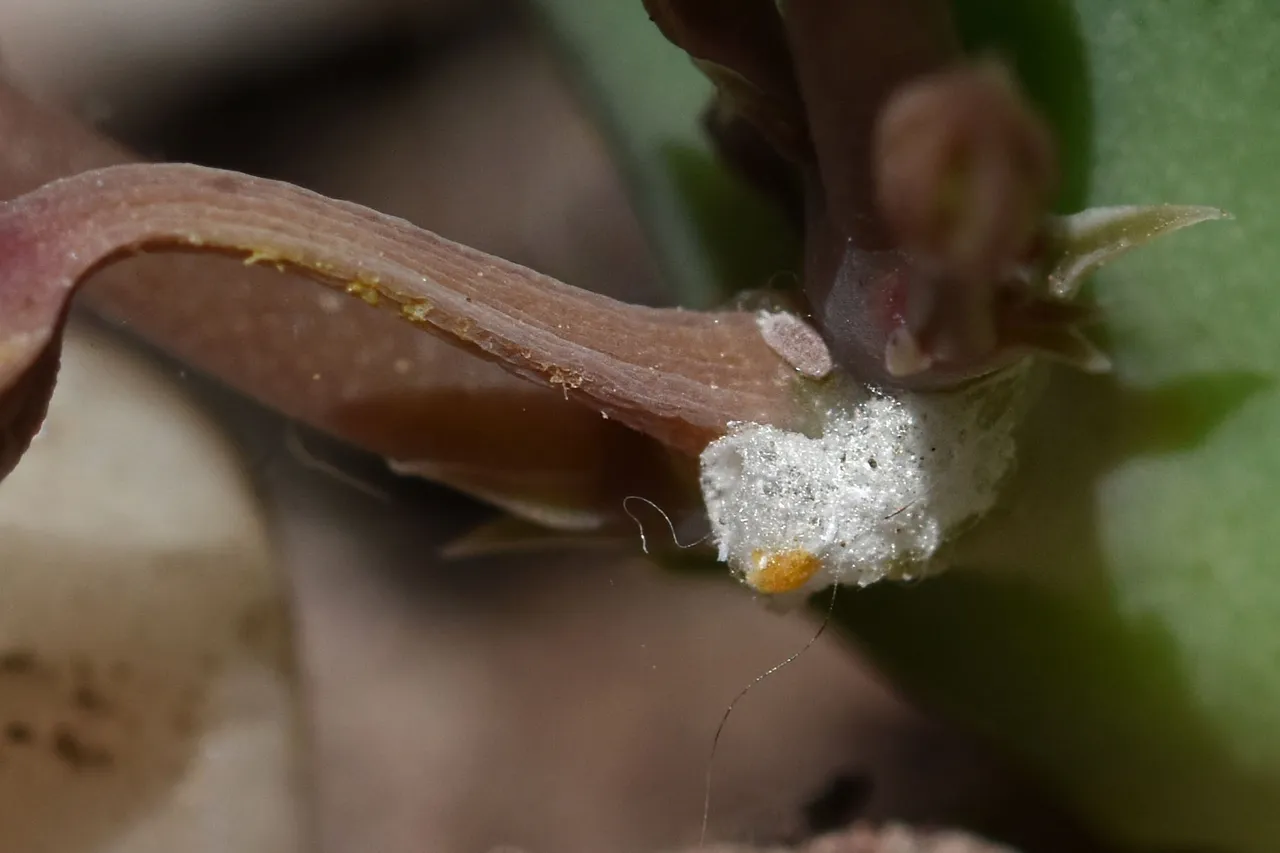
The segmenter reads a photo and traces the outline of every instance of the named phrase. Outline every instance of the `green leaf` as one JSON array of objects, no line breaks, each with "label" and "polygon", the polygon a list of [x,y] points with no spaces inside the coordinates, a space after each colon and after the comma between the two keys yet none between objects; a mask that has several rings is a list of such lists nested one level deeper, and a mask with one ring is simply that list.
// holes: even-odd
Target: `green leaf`
[{"label": "green leaf", "polygon": [[1226,208],[1236,221],[1197,228],[1110,265],[1093,283],[1116,370],[1106,379],[1055,371],[1022,441],[1021,473],[1008,494],[1007,507],[964,544],[963,564],[944,577],[908,587],[884,587],[842,597],[842,621],[909,690],[1013,750],[1050,779],[1082,813],[1122,842],[1141,848],[1186,848],[1262,853],[1280,849],[1280,533],[1276,524],[1280,468],[1280,181],[1275,140],[1280,137],[1279,5],[1251,2],[1075,0],[1079,31],[1069,29],[1060,3],[1025,4],[1022,0],[967,0],[1006,41],[1044,42],[1046,32],[1028,24],[1027,6],[1053,10],[1060,55],[1082,46],[1089,78],[1074,80],[1071,66],[1037,68],[1042,91],[1093,92],[1091,152],[1069,151],[1071,162],[1091,162],[1088,203],[1098,205],[1177,202]]}]

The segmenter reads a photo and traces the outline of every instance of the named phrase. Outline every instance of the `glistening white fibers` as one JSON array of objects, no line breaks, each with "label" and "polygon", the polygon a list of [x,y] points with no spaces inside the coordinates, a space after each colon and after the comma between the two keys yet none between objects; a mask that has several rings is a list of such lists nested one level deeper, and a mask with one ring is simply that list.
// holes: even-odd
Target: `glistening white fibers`
[{"label": "glistening white fibers", "polygon": [[959,530],[992,508],[1002,481],[1014,466],[1014,434],[1029,383],[1026,367],[1018,367],[961,391],[883,395],[870,391],[841,395],[847,402],[829,402],[821,416],[822,433],[815,438],[765,425],[742,424],[706,448],[701,457],[702,489],[720,559],[749,580],[784,555],[802,555],[819,566],[799,587],[811,591],[833,583],[869,584],[884,578],[916,575],[935,570],[938,551]]},{"label": "glistening white fibers", "polygon": [[787,658],[759,675],[746,685],[734,698],[726,708],[714,734],[706,770],[704,788],[704,802],[698,848],[704,847],[710,816],[714,760],[723,731],[735,707],[754,687],[796,661],[816,644],[826,630],[833,616],[838,586],[833,585],[827,610],[823,620],[813,635],[805,645]]},{"label": "glistening white fibers", "polygon": [[670,531],[672,541],[677,548],[683,550],[695,547],[703,543],[709,538],[710,534],[705,534],[698,539],[688,543],[680,543],[675,526],[668,513],[650,499],[636,495],[631,495],[624,498],[622,503],[624,512],[634,521],[638,529],[642,551],[646,555],[650,554],[646,534],[642,522],[628,506],[631,501],[638,501],[648,505],[660,515]]}]

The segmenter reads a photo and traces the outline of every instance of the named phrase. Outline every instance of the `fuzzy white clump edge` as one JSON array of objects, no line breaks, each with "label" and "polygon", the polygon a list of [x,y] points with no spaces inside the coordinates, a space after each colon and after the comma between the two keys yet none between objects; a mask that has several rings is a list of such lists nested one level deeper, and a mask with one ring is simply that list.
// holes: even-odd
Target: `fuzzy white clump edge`
[{"label": "fuzzy white clump edge", "polygon": [[1013,369],[962,391],[884,394],[862,388],[828,404],[819,417],[820,429],[813,436],[760,424],[737,424],[701,453],[701,486],[719,559],[761,592],[813,591],[835,583],[863,586],[888,578],[904,579],[938,571],[941,548],[963,529],[990,511],[1015,461],[1015,435],[1028,382],[1025,369]]}]

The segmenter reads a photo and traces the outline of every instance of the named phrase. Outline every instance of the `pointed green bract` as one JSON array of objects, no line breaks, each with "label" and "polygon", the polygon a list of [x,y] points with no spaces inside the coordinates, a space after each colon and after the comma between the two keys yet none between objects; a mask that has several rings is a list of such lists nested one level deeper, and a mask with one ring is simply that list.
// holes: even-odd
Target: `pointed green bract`
[{"label": "pointed green bract", "polygon": [[1213,207],[1176,205],[1094,207],[1072,215],[1051,218],[1048,240],[1048,281],[1053,295],[1062,298],[1074,296],[1087,276],[1095,272],[1104,264],[1135,248],[1140,247],[1162,235],[1210,220],[1230,218],[1226,212]]}]

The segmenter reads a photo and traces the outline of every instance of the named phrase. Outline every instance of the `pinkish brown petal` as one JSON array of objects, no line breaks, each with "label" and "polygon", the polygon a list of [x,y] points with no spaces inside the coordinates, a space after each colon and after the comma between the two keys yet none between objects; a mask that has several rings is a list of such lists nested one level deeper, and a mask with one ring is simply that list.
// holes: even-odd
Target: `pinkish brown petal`
[{"label": "pinkish brown petal", "polygon": [[877,121],[875,144],[875,170],[879,207],[901,248],[970,285],[987,286],[1024,263],[1048,207],[1057,178],[1056,154],[1048,127],[1024,99],[1009,71],[995,62],[964,63],[907,83],[892,95]]},{"label": "pinkish brown petal", "polygon": [[667,39],[688,53],[717,86],[725,104],[748,119],[779,150],[796,159],[808,156],[808,142],[803,112],[785,37],[775,0],[643,0],[647,12]]},{"label": "pinkish brown petal", "polygon": [[[892,95],[913,81],[953,65],[961,56],[949,5],[943,0],[850,3],[839,0],[780,0],[816,157],[806,176],[804,289],[815,321],[828,344],[835,362],[853,377],[891,387],[949,387],[958,381],[954,371],[939,369],[912,328],[902,331],[907,314],[934,313],[935,296],[955,296],[947,302],[963,310],[967,321],[983,314],[985,294],[941,293],[914,258],[903,252],[878,203],[878,168],[886,159],[875,151],[875,127]],[[985,331],[970,321],[971,338]],[[960,371],[961,381],[972,374]]]},{"label": "pinkish brown petal", "polygon": [[[581,514],[618,510],[618,498],[602,506],[601,497],[622,489],[655,492],[654,484],[599,467],[601,453],[616,452],[624,458],[649,458],[653,451],[642,437],[579,406],[565,405],[561,394],[534,385],[418,331],[387,312],[315,287],[310,281],[223,258],[168,254],[136,257],[102,270],[84,284],[83,303],[193,367],[285,414],[386,457],[422,465],[466,466],[472,477],[453,476],[449,484],[482,498],[493,491],[479,460],[488,459],[521,481],[521,496],[540,494]],[[67,175],[137,159],[134,155],[60,112],[36,103],[0,79],[0,198],[11,198]],[[0,423],[9,425],[4,447],[21,450],[44,408],[25,399],[32,393],[47,395],[57,360],[51,351],[47,373],[33,370],[23,390],[6,396]],[[491,426],[520,418],[524,430],[499,432]],[[15,460],[0,452],[0,470],[7,470]]]},{"label": "pinkish brown petal", "polygon": [[818,178],[824,191],[824,203],[839,236],[854,239],[866,250],[892,246],[877,212],[872,175],[872,151],[874,123],[891,92],[916,77],[942,69],[959,57],[959,46],[947,0],[864,0],[779,0],[817,161]]},{"label": "pinkish brown petal", "polygon": [[[670,474],[683,463],[646,438],[583,407],[566,403],[562,393],[532,384],[417,329],[390,313],[318,287],[305,279],[219,257],[167,254],[135,257],[102,270],[85,283],[82,303],[193,367],[291,417],[374,452],[444,479],[453,487],[511,509],[526,509],[545,522],[549,511],[577,521],[632,523],[622,511],[621,498],[631,492],[647,495],[676,511],[685,492]],[[57,111],[36,103],[0,80],[0,197],[10,198],[69,174],[136,159],[132,154]],[[58,359],[51,348],[44,371],[32,370],[25,384],[6,397],[0,423],[9,425],[0,462],[6,471],[38,423]]]},{"label": "pinkish brown petal", "polygon": [[0,212],[0,388],[13,388],[53,342],[73,287],[88,273],[113,258],[148,249],[170,248],[241,255],[248,262],[294,269],[344,290],[348,295],[395,312],[403,320],[504,365],[509,370],[684,451],[696,452],[731,421],[787,422],[794,416],[787,366],[762,342],[751,315],[743,313],[706,314],[631,306],[576,289],[519,266],[458,245],[392,217],[280,183],[198,166],[115,166],[58,181],[6,205]]}]

